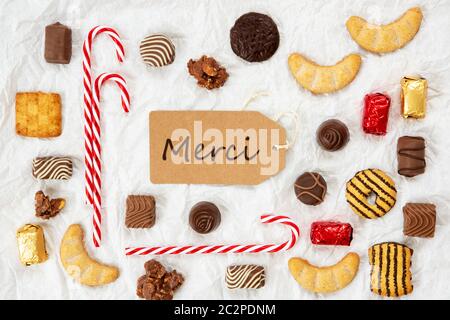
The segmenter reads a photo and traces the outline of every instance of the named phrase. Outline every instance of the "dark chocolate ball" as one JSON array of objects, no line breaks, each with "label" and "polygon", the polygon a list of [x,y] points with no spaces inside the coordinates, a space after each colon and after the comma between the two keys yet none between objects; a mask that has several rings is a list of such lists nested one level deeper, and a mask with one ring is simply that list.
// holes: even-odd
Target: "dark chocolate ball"
[{"label": "dark chocolate ball", "polygon": [[327,185],[323,177],[319,173],[313,172],[305,172],[295,180],[294,189],[297,199],[301,201],[302,203],[315,206],[323,202],[326,194],[327,189]]},{"label": "dark chocolate ball", "polygon": [[336,151],[341,149],[348,143],[349,139],[349,131],[347,127],[344,123],[340,121],[335,119],[331,119],[324,122],[320,125],[316,133],[317,141],[320,146],[324,149],[328,151]]},{"label": "dark chocolate ball", "polygon": [[219,210],[216,205],[210,202],[203,201],[198,203],[192,207],[189,217],[189,223],[193,230],[201,234],[206,234],[211,232],[215,230],[219,225],[221,221],[221,215]]}]

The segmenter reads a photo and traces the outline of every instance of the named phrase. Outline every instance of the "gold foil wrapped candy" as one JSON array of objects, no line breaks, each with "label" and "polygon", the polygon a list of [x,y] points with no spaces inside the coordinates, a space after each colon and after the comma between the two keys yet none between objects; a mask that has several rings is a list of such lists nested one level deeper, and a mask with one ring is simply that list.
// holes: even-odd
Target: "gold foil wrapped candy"
[{"label": "gold foil wrapped candy", "polygon": [[401,81],[401,113],[404,118],[415,118],[417,119],[424,118],[426,113],[427,84],[427,80],[423,78],[419,77],[404,77]]},{"label": "gold foil wrapped candy", "polygon": [[38,225],[27,224],[20,228],[17,232],[16,236],[18,245],[19,252],[19,256],[21,263],[27,266],[34,264],[42,263],[48,259],[48,255],[46,251],[45,244],[45,240],[43,231],[42,227]]}]

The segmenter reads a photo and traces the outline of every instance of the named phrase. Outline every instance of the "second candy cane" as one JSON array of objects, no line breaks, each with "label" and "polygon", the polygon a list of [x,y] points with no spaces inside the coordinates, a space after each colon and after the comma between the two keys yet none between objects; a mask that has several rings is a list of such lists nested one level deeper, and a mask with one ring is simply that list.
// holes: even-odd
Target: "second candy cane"
[{"label": "second candy cane", "polygon": [[100,109],[99,107],[101,98],[100,95],[102,85],[108,81],[112,81],[117,85],[120,90],[122,108],[127,113],[129,112],[130,98],[125,79],[121,75],[113,73],[104,73],[99,75],[95,81],[93,90],[92,117],[92,128],[91,143],[92,147],[93,181],[93,206],[94,210],[93,221],[93,241],[95,246],[99,248],[102,237],[101,229],[102,215],[102,200],[101,191],[102,189],[101,174],[102,167],[101,162],[101,142]]}]

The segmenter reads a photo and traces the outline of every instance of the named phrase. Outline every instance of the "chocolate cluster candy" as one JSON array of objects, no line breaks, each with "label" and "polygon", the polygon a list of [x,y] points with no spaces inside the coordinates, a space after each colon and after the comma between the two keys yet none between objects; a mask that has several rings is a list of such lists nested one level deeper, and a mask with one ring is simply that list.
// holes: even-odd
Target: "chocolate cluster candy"
[{"label": "chocolate cluster candy", "polygon": [[43,219],[47,219],[51,218],[55,216],[64,208],[65,204],[65,200],[61,198],[51,199],[47,196],[41,191],[38,191],[35,195],[35,216]]},{"label": "chocolate cluster candy", "polygon": [[49,63],[62,64],[66,64],[70,63],[72,52],[72,36],[71,29],[58,22],[57,23],[46,26],[45,31],[45,50],[44,54],[45,60]]},{"label": "chocolate cluster candy", "polygon": [[317,142],[322,148],[328,151],[336,151],[341,149],[348,143],[349,139],[349,131],[346,125],[342,122],[333,118],[322,123],[319,127],[316,133]]},{"label": "chocolate cluster candy", "polygon": [[151,228],[155,224],[156,218],[156,205],[154,196],[144,195],[128,195],[126,202],[126,216],[125,223],[126,227],[131,228]]},{"label": "chocolate cluster candy", "polygon": [[146,262],[144,266],[146,274],[140,277],[137,282],[137,289],[136,293],[138,297],[148,300],[172,300],[175,291],[184,283],[184,277],[175,270],[167,272],[165,267],[157,261],[152,259]]},{"label": "chocolate cluster candy", "polygon": [[304,203],[304,204],[316,206],[323,202],[326,194],[327,189],[327,185],[323,177],[319,173],[313,172],[306,172],[299,176],[294,185],[294,189],[297,199]]},{"label": "chocolate cluster candy", "polygon": [[236,55],[249,62],[260,62],[271,58],[278,48],[280,39],[278,29],[272,18],[264,14],[254,12],[250,12],[237,19],[230,31],[230,42],[232,50]]},{"label": "chocolate cluster candy", "polygon": [[194,206],[192,208],[189,215],[189,223],[193,230],[201,234],[209,233],[215,230],[219,225],[221,221],[221,214],[217,206],[210,202],[203,201],[198,203]]},{"label": "chocolate cluster candy", "polygon": [[203,87],[210,90],[222,87],[228,78],[228,74],[225,68],[219,65],[217,61],[214,58],[203,55],[200,59],[196,60],[190,59],[188,63],[188,68],[189,74],[193,76],[197,80],[197,84],[201,87]]},{"label": "chocolate cluster candy", "polygon": [[364,99],[364,107],[362,125],[363,130],[365,133],[377,135],[385,135],[387,132],[387,128],[389,113],[390,105],[391,101],[389,96],[381,93],[374,93],[370,94],[367,94]]},{"label": "chocolate cluster candy", "polygon": [[398,174],[408,177],[413,177],[424,173],[426,168],[425,151],[425,142],[424,138],[420,137],[407,136],[403,136],[398,139],[397,147],[398,159]]},{"label": "chocolate cluster candy", "polygon": [[404,77],[401,81],[401,115],[405,118],[411,118],[420,119],[425,117],[426,113],[426,104],[428,84],[426,79],[419,77]]},{"label": "chocolate cluster candy", "polygon": [[427,238],[434,237],[436,221],[436,205],[429,203],[407,203],[403,208],[404,224],[403,233],[408,236]]},{"label": "chocolate cluster candy", "polygon": [[310,236],[311,242],[316,245],[334,245],[349,246],[353,238],[353,230],[352,226],[348,223],[344,223],[331,221],[318,221],[312,223],[311,227]]},{"label": "chocolate cluster candy", "polygon": [[38,225],[26,224],[21,228],[17,231],[16,235],[19,253],[19,256],[21,263],[27,266],[44,262],[48,259],[48,255],[46,250],[44,234],[42,227]]},{"label": "chocolate cluster candy", "polygon": [[263,266],[253,265],[234,265],[228,267],[226,273],[226,284],[228,289],[246,288],[249,289],[257,289],[262,288],[265,284],[265,270]]}]

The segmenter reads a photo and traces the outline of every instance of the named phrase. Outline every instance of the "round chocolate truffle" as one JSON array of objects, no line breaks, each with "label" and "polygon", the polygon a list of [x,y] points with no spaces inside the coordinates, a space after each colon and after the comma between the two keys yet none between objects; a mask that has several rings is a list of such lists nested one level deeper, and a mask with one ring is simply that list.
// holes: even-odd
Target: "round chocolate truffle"
[{"label": "round chocolate truffle", "polygon": [[148,36],[141,41],[140,46],[140,53],[143,60],[147,65],[154,67],[160,67],[165,66],[170,64],[174,61],[175,57],[175,47],[172,42],[167,36],[161,34],[157,34]]},{"label": "round chocolate truffle", "polygon": [[322,123],[319,127],[316,133],[317,141],[320,146],[324,149],[328,151],[336,151],[341,149],[348,143],[349,139],[349,131],[346,125],[342,122],[333,118]]},{"label": "round chocolate truffle", "polygon": [[230,31],[230,41],[231,47],[234,53],[243,59],[250,62],[260,62],[268,59],[277,51],[279,44],[279,34],[278,29],[274,21],[268,15],[252,12],[250,12],[237,19]]},{"label": "round chocolate truffle", "polygon": [[313,172],[306,172],[299,176],[295,182],[294,189],[295,193],[298,200],[305,204],[315,206],[323,202],[326,194],[327,189],[327,185],[323,177],[319,173]]},{"label": "round chocolate truffle", "polygon": [[201,234],[206,234],[211,232],[215,230],[219,225],[221,221],[221,215],[219,210],[216,205],[210,202],[203,201],[198,203],[192,207],[189,217],[189,223],[193,230]]}]

